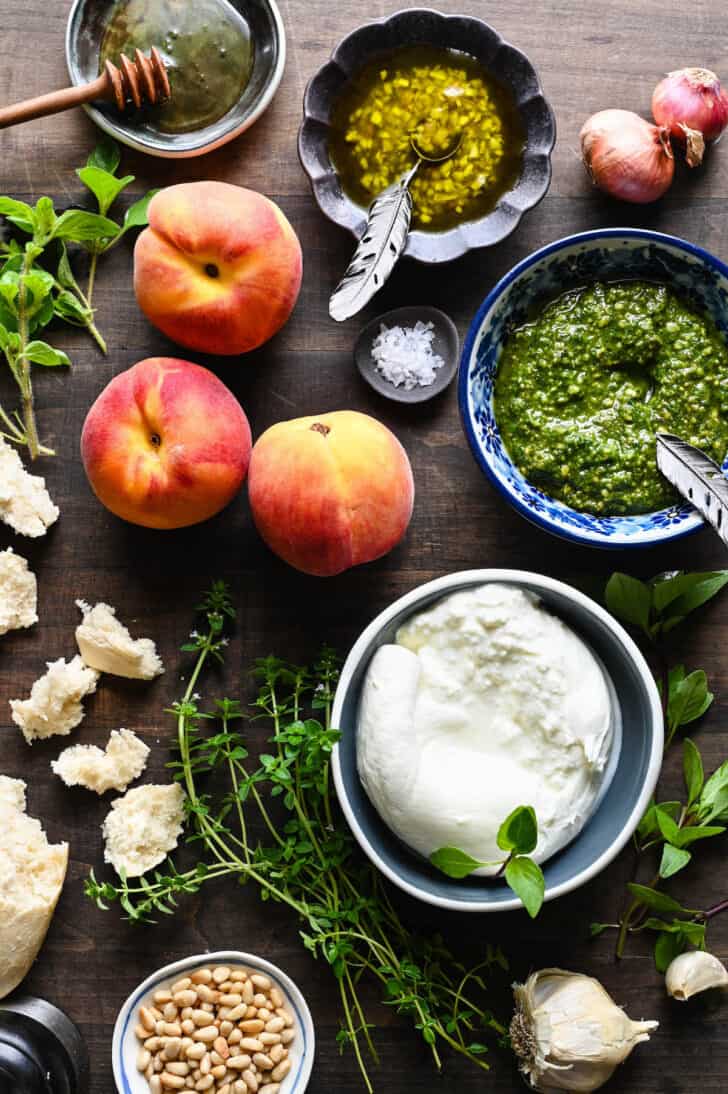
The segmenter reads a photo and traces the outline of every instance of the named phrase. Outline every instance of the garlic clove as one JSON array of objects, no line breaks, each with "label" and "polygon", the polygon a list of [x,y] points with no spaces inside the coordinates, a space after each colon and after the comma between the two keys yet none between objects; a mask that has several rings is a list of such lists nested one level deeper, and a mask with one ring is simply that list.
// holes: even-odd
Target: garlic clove
[{"label": "garlic clove", "polygon": [[713,988],[728,990],[728,970],[718,958],[705,951],[696,950],[680,954],[671,963],[666,971],[665,984],[668,995],[680,1001],[687,1001],[694,995]]},{"label": "garlic clove", "polygon": [[625,1060],[636,1044],[649,1039],[649,1032],[657,1028],[658,1022],[633,1022],[611,998],[599,981],[585,975],[552,968],[533,973],[524,985],[513,985],[516,1010],[511,1026],[511,1039],[514,1050],[520,1058],[520,1066],[532,1089],[543,1092],[563,1090],[587,1092],[597,1090],[608,1081],[617,1066]]}]

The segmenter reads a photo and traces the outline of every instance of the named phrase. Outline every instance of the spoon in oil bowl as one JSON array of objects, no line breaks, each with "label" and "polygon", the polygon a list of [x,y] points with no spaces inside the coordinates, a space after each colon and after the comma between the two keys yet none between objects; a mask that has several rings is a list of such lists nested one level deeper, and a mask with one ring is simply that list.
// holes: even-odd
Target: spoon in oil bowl
[{"label": "spoon in oil bowl", "polygon": [[416,158],[411,168],[377,196],[369,207],[366,226],[350,263],[342,279],[333,292],[329,304],[329,314],[335,321],[343,321],[357,314],[383,286],[393,270],[407,243],[413,203],[409,185],[421,167],[439,165],[451,158],[459,150],[464,132],[458,131],[449,143],[437,154],[425,150],[418,138],[419,125],[410,136],[410,146]]}]

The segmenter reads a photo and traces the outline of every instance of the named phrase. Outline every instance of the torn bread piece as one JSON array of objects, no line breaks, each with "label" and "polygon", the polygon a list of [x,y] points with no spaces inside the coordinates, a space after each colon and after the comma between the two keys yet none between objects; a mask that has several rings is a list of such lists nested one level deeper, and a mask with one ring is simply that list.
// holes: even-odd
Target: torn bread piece
[{"label": "torn bread piece", "polygon": [[0,826],[2,830],[2,847],[0,854],[0,1000],[10,993],[24,978],[42,945],[64,883],[68,861],[68,843],[50,845],[39,821],[25,814],[25,784],[20,780],[0,777]]},{"label": "torn bread piece", "polygon": [[28,700],[10,700],[13,721],[20,727],[26,740],[30,744],[37,739],[42,739],[55,735],[67,735],[82,721],[84,714],[82,699],[95,691],[99,673],[85,665],[81,657],[77,655],[67,664],[63,658],[47,663],[48,671],[34,683]]},{"label": "torn bread piece", "polygon": [[16,450],[0,437],[0,518],[16,532],[29,537],[38,537],[43,535],[59,516],[59,510],[52,501],[45,486],[45,481],[42,477],[30,474],[24,467]]},{"label": "torn bread piece", "polygon": [[9,805],[21,812],[24,812],[26,808],[26,783],[20,779],[15,779],[4,775],[0,775],[0,806],[5,805]]},{"label": "torn bread piece", "polygon": [[168,853],[175,848],[183,829],[185,796],[179,783],[166,784],[146,784],[128,791],[124,796],[114,801],[102,827],[105,844],[104,861],[111,863],[119,876],[134,877],[140,876],[163,861]]},{"label": "torn bread piece", "polygon": [[0,636],[11,630],[30,627],[37,622],[37,584],[36,577],[30,569],[27,560],[17,554],[10,547],[0,553]]},{"label": "torn bread piece", "polygon": [[116,610],[108,604],[98,603],[93,607],[79,599],[77,605],[83,614],[83,620],[76,630],[76,636],[78,647],[85,663],[98,671],[123,677],[149,680],[164,672],[164,667],[157,653],[155,643],[149,638],[132,639],[128,630],[116,617]]},{"label": "torn bread piece", "polygon": [[93,745],[73,745],[62,751],[57,760],[51,762],[51,768],[69,787],[81,786],[100,795],[112,788],[123,793],[129,784],[139,777],[145,769],[150,751],[149,747],[132,731],[123,728],[112,732],[105,750]]}]

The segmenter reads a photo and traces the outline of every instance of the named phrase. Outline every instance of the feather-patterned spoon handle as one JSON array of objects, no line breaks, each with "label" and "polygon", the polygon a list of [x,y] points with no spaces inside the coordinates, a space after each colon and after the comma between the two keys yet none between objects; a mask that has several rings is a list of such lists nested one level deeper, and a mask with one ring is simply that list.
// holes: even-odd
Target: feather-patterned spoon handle
[{"label": "feather-patterned spoon handle", "polygon": [[725,545],[728,546],[728,480],[719,466],[709,457],[699,449],[671,434],[657,433],[657,465],[660,471],[683,497],[692,504],[717,533]]},{"label": "feather-patterned spoon handle", "polygon": [[369,209],[366,227],[346,272],[330,298],[329,311],[331,318],[337,321],[343,321],[357,314],[379,290],[389,277],[407,243],[412,209],[412,198],[408,186],[421,164],[419,158],[409,171],[375,198]]}]

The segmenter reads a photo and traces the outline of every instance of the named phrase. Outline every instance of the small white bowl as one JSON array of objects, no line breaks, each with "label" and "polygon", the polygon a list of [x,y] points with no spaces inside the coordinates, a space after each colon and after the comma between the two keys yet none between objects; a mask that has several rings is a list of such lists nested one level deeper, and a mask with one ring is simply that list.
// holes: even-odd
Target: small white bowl
[{"label": "small white bowl", "polygon": [[265,974],[280,988],[295,1019],[297,1036],[288,1049],[293,1066],[281,1085],[279,1094],[303,1094],[308,1085],[314,1060],[315,1040],[313,1021],[307,1004],[299,988],[280,968],[257,956],[239,951],[219,951],[194,955],[161,967],[140,984],[129,996],[119,1011],[114,1028],[112,1047],[112,1063],[114,1079],[119,1094],[150,1094],[149,1085],[145,1077],[136,1070],[136,1059],[140,1044],[134,1032],[139,1007],[156,991],[183,977],[187,973],[213,964],[241,967]]}]

